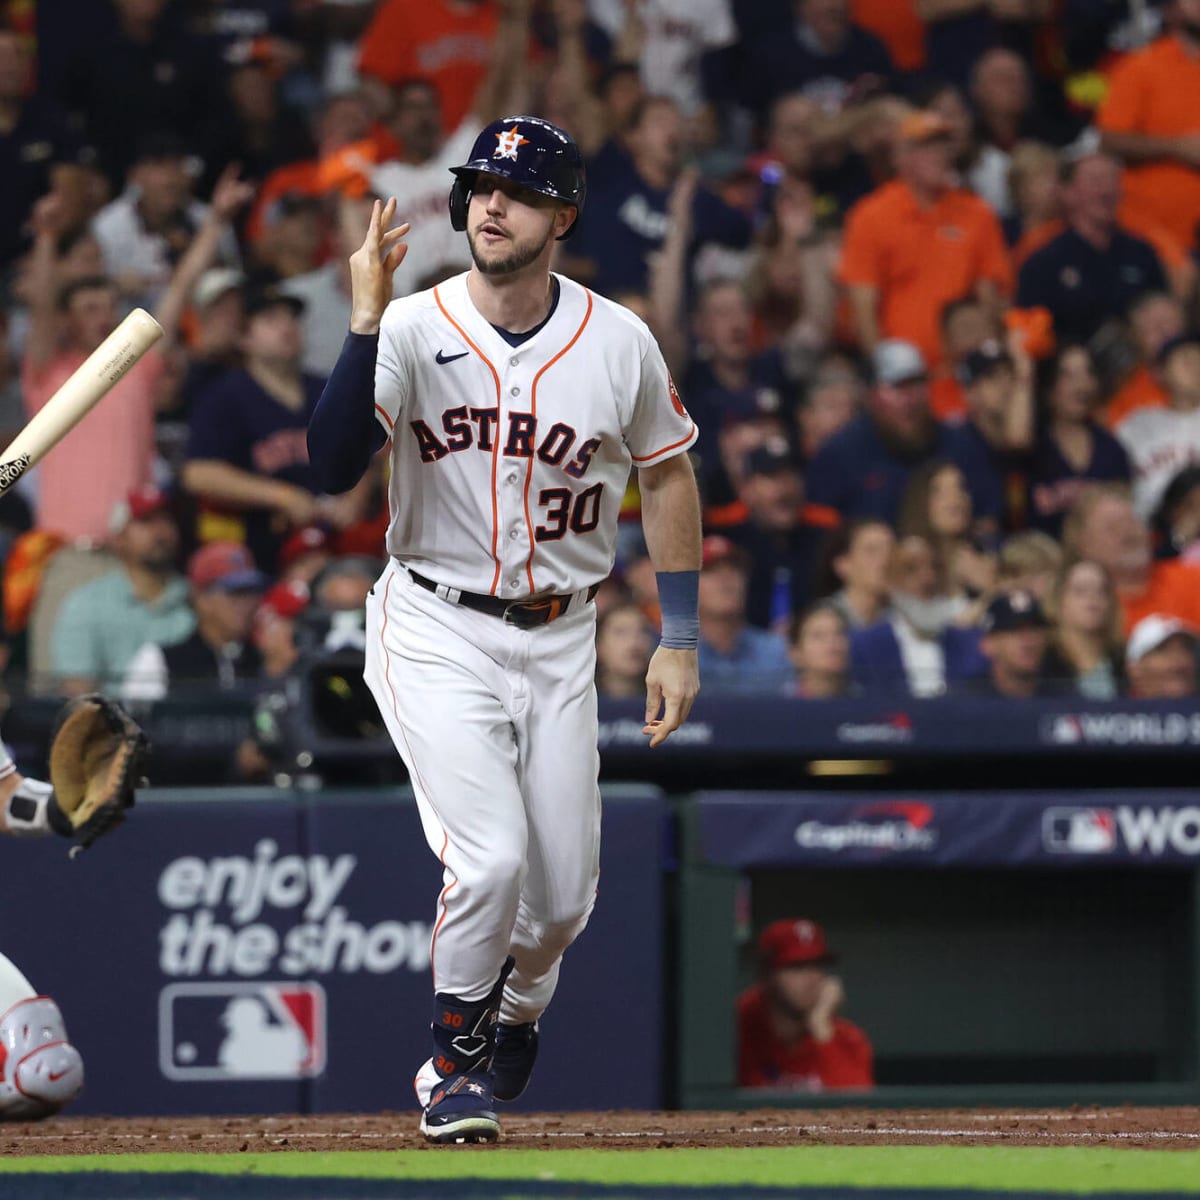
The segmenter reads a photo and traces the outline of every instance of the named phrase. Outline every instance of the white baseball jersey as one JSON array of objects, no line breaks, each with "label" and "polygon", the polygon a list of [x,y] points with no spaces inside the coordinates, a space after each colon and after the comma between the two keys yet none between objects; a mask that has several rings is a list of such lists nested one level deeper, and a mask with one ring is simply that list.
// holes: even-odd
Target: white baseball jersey
[{"label": "white baseball jersey", "polygon": [[468,243],[462,234],[453,230],[448,219],[448,197],[452,181],[450,168],[461,165],[470,155],[479,125],[477,117],[469,116],[454,132],[434,159],[419,165],[391,161],[364,168],[373,190],[383,198],[396,197],[398,221],[410,223],[411,228],[405,238],[409,251],[393,276],[393,295],[404,296],[414,291],[420,280],[434,270],[445,267],[459,269],[468,267],[471,261]]},{"label": "white baseball jersey", "polygon": [[1134,503],[1139,514],[1147,520],[1152,517],[1167,486],[1175,475],[1186,467],[1200,462],[1200,410],[1182,411],[1169,408],[1143,408],[1132,413],[1116,428],[1116,434],[1128,452],[1134,472]]},{"label": "white baseball jersey", "polygon": [[391,302],[382,320],[376,371],[376,412],[392,439],[391,518],[386,547],[392,556],[447,587],[516,600],[535,593],[574,593],[606,578],[614,562],[617,519],[631,465],[650,466],[685,451],[698,433],[677,394],[661,354],[647,327],[633,313],[558,275],[559,302],[546,324],[518,348],[511,346],[473,306],[464,273],[429,291]]}]

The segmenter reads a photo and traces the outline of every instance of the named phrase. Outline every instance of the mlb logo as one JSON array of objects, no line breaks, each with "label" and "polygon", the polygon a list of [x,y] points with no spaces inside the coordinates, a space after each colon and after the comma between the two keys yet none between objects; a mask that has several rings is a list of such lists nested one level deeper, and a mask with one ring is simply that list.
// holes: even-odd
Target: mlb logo
[{"label": "mlb logo", "polygon": [[165,1078],[183,1081],[283,1080],[315,1077],[323,1072],[326,1060],[326,1006],[324,989],[317,983],[263,982],[259,983],[184,983],[168,985],[160,994],[159,1011],[160,1068]]},{"label": "mlb logo", "polygon": [[1053,853],[1088,854],[1104,854],[1113,852],[1117,847],[1117,828],[1114,812],[1108,809],[1076,808],[1050,808],[1043,815],[1043,843],[1046,850]]}]

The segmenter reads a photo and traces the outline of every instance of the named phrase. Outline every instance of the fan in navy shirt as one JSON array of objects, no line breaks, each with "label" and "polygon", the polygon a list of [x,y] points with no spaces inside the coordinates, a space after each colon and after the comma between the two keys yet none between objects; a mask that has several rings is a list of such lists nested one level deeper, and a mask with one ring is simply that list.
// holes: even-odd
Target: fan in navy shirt
[{"label": "fan in navy shirt", "polygon": [[1106,320],[1124,317],[1133,301],[1146,292],[1167,290],[1166,275],[1152,246],[1123,229],[1116,219],[1121,200],[1121,167],[1112,157],[1093,153],[1067,165],[1061,192],[1067,229],[1028,258],[1019,272],[1017,302],[1018,307],[1045,307],[1051,311],[1059,341],[1088,341]]},{"label": "fan in navy shirt", "polygon": [[300,319],[304,303],[269,286],[247,297],[246,367],[221,375],[199,398],[191,414],[188,460],[183,469],[183,484],[201,501],[200,540],[244,540],[263,569],[273,570],[280,546],[292,528],[312,523],[318,514],[315,477],[310,466],[306,438],[308,424],[324,386],[323,378],[301,374],[302,337]]},{"label": "fan in navy shirt", "polygon": [[774,98],[796,90],[805,93],[827,110],[836,111],[885,87],[896,71],[884,42],[850,21],[849,0],[799,0],[797,7],[799,21],[787,35],[761,38],[750,50],[744,75],[745,101],[763,115]]},{"label": "fan in navy shirt", "polygon": [[935,420],[931,413],[927,365],[919,350],[909,342],[889,338],[879,343],[873,356],[873,385],[866,400],[865,412],[827,440],[817,451],[808,466],[806,482],[809,504],[815,507],[814,517],[832,522],[851,517],[877,517],[894,526],[912,471],[922,462],[934,457],[953,458],[951,431]]},{"label": "fan in navy shirt", "polygon": [[1035,444],[1028,471],[1030,525],[1059,539],[1065,515],[1083,489],[1097,482],[1130,482],[1131,468],[1127,453],[1119,441],[1092,418],[1099,401],[1099,386],[1090,353],[1084,346],[1070,345],[1059,348],[1052,362],[1046,388],[1046,420]]},{"label": "fan in navy shirt", "polygon": [[746,553],[748,560],[746,618],[751,625],[781,633],[789,632],[793,617],[807,607],[812,598],[816,565],[827,530],[806,523],[803,507],[803,481],[799,466],[783,439],[772,439],[746,456],[739,492],[745,515],[740,523],[726,527],[724,533]]},{"label": "fan in navy shirt", "polygon": [[707,506],[727,505],[736,499],[734,482],[729,476],[720,453],[721,431],[736,422],[770,415],[788,423],[795,398],[778,350],[753,353],[753,312],[740,284],[719,279],[702,287],[697,295],[692,322],[698,340],[683,377],[683,392],[700,433],[694,449],[700,460],[702,491]]},{"label": "fan in navy shirt", "polygon": [[1002,530],[1023,526],[1026,456],[1033,443],[1034,387],[1032,364],[1024,355],[1018,363],[999,342],[991,338],[966,356],[958,371],[967,407],[967,420],[951,429],[951,459],[964,474],[972,500],[974,536],[988,543]]},{"label": "fan in navy shirt", "polygon": [[[611,175],[597,169],[589,172],[590,203],[580,222],[578,238],[572,245],[570,254],[589,261],[592,285],[602,294],[610,297],[625,292],[646,292],[649,256],[661,249],[668,227],[668,206],[672,187],[680,171],[683,142],[683,122],[675,102],[665,97],[650,97],[641,104],[627,137],[631,158],[625,162],[616,154],[607,159]],[[752,231],[749,219],[703,187],[696,187],[692,204],[692,248],[713,242],[741,249],[749,244]]]}]

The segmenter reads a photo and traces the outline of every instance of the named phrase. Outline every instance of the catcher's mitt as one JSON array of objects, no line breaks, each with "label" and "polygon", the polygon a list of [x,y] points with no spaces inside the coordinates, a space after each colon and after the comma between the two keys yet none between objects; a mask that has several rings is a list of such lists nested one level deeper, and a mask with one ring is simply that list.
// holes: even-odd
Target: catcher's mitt
[{"label": "catcher's mitt", "polygon": [[70,700],[60,711],[52,734],[49,755],[49,775],[54,791],[49,819],[56,830],[75,838],[81,850],[124,820],[126,809],[133,805],[150,746],[143,729],[118,705],[96,693]]}]

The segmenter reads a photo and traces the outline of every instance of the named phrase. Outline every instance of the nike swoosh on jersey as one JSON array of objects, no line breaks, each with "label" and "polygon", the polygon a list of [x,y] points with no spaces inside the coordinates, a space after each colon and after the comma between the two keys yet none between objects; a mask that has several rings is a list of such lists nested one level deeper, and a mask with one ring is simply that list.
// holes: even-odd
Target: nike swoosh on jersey
[{"label": "nike swoosh on jersey", "polygon": [[466,356],[470,351],[451,355],[447,355],[440,350],[436,353],[435,360],[439,365],[444,365]]}]

